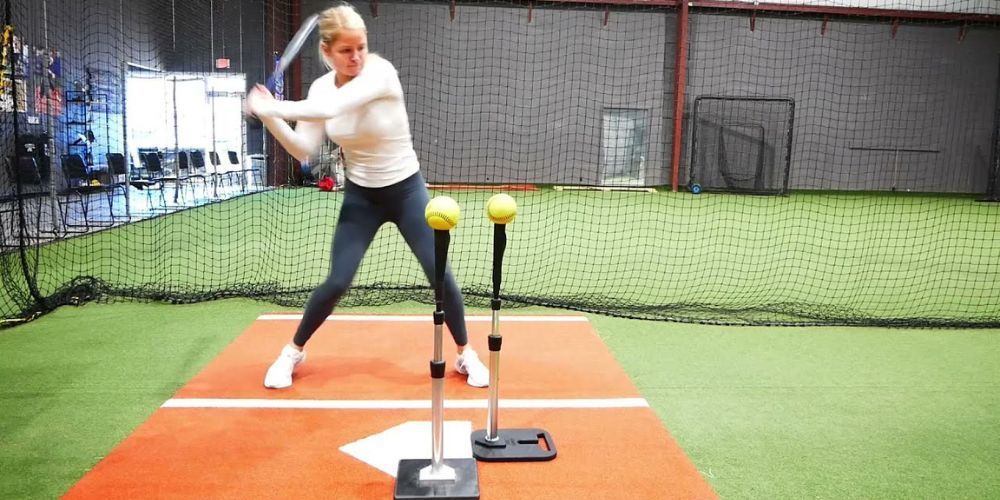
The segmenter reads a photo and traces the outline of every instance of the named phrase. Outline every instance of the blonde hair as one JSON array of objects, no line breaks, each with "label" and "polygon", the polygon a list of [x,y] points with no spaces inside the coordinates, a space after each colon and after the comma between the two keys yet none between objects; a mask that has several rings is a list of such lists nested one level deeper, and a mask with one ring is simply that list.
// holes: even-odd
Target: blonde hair
[{"label": "blonde hair", "polygon": [[328,69],[333,69],[323,52],[322,43],[332,44],[342,31],[347,29],[356,30],[360,30],[368,34],[364,21],[355,8],[351,5],[343,2],[342,4],[332,7],[326,9],[319,14],[319,19],[318,24],[320,41],[318,45],[319,58]]}]

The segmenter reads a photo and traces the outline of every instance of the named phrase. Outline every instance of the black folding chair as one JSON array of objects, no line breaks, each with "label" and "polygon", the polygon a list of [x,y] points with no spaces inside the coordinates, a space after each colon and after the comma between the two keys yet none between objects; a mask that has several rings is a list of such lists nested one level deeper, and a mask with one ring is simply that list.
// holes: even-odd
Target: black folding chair
[{"label": "black folding chair", "polygon": [[190,162],[191,168],[199,172],[203,172],[207,175],[211,176],[213,181],[213,192],[212,197],[218,199],[218,192],[219,176],[218,172],[210,171],[207,167],[205,160],[204,152],[201,150],[192,150],[189,152],[190,158]]},{"label": "black folding chair", "polygon": [[[120,189],[124,192],[127,191],[129,186],[145,192],[147,196],[147,205],[151,207],[151,190],[161,186],[158,181],[143,178],[137,169],[133,169],[130,173],[127,168],[124,155],[121,153],[106,153],[106,159],[111,183],[116,189]],[[127,215],[131,216],[132,208],[127,206]]]},{"label": "black folding chair", "polygon": [[[65,187],[58,198],[63,225],[67,227],[83,227],[89,231],[92,224],[101,227],[107,227],[114,224],[114,193],[118,188],[114,186],[100,182],[87,168],[82,158],[77,154],[63,154],[61,160]],[[94,194],[101,195],[107,199],[108,219],[91,217],[90,200]],[[83,217],[83,224],[71,223],[69,209],[74,203],[78,204]]]},{"label": "black folding chair", "polygon": [[167,183],[173,184],[175,190],[173,200],[174,205],[171,208],[178,208],[184,205],[178,205],[178,200],[185,178],[175,173],[167,173],[163,166],[161,153],[157,152],[148,152],[139,154],[143,167],[147,174],[145,179],[149,181],[156,182],[161,186],[161,198],[165,209],[168,208],[164,192],[164,188]]},{"label": "black folding chair", "polygon": [[240,172],[231,168],[223,166],[220,156],[217,151],[209,151],[209,160],[212,166],[216,176],[220,179],[225,179],[229,181],[230,187],[234,186],[236,181],[240,181],[241,189],[243,184],[240,180]]},{"label": "black folding chair", "polygon": [[246,174],[250,173],[250,183],[252,190],[263,184],[263,178],[259,182],[257,178],[262,176],[261,169],[254,166],[252,161],[248,164],[244,164],[236,151],[228,151],[228,157],[230,164],[240,171],[240,176],[242,184],[246,187]]},{"label": "black folding chair", "polygon": [[[0,192],[0,219],[6,223],[0,225],[0,248],[10,248],[19,246],[22,236],[26,237],[33,243],[40,240],[42,205],[38,200],[42,200],[50,196],[47,174],[39,168],[35,157],[30,155],[21,155],[16,158],[5,158],[5,168],[9,185],[5,184]],[[23,225],[21,217],[22,211],[24,216]]]},{"label": "black folding chair", "polygon": [[[200,180],[202,185],[204,195],[203,199],[210,198],[208,194],[208,178],[213,176],[202,170],[201,171],[195,167],[195,163],[190,155],[193,155],[187,151],[178,151],[177,155],[178,175],[182,176],[186,182],[193,179]],[[198,198],[193,181],[190,184],[193,198],[197,200]]]}]

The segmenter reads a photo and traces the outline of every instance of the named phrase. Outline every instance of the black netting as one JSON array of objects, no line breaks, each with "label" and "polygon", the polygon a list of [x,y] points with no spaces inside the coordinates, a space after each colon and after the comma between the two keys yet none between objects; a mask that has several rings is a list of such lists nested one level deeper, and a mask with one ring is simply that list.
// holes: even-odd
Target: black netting
[{"label": "black netting", "polygon": [[693,113],[691,175],[688,185],[693,190],[782,194],[787,191],[791,157],[790,152],[793,127],[794,102],[784,99],[746,98],[732,98],[703,96],[696,99]]},{"label": "black netting", "polygon": [[[641,318],[740,324],[834,324],[990,326],[1000,325],[1000,205],[977,200],[997,200],[1000,8],[974,1],[900,0],[882,10],[845,7],[843,2],[816,0],[775,4],[740,2],[475,2],[354,2],[368,26],[370,47],[397,66],[422,172],[434,191],[460,201],[464,218],[453,234],[450,260],[471,303],[484,305],[491,288],[491,226],[482,213],[486,199],[503,190],[518,199],[520,215],[510,228],[502,294],[510,304],[539,304]],[[298,308],[327,272],[329,247],[343,193],[319,189],[327,177],[342,185],[335,144],[305,166],[286,155],[259,124],[241,117],[242,98],[250,86],[265,79],[303,18],[332,4],[312,0],[7,0],[0,96],[0,315],[8,326],[69,303],[116,298],[184,302],[247,296]],[[386,227],[376,238],[344,304],[380,304],[432,298],[425,278],[397,232]],[[285,99],[299,99],[322,72],[314,36],[276,87]]]}]

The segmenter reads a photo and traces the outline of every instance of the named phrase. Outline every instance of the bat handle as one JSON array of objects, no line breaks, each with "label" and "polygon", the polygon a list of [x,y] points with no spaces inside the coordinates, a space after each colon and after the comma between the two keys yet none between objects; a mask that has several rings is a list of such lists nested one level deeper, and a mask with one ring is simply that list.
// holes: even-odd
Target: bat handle
[{"label": "bat handle", "polygon": [[272,73],[267,79],[265,83],[266,88],[271,92],[273,93],[275,91],[276,79],[276,75]]}]

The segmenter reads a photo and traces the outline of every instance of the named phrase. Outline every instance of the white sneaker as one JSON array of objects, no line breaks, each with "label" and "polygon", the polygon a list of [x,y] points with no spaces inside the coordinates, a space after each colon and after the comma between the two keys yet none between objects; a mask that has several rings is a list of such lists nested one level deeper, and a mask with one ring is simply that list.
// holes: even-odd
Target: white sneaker
[{"label": "white sneaker", "polygon": [[481,362],[476,352],[470,348],[467,347],[462,354],[457,355],[455,366],[458,373],[468,375],[467,380],[468,385],[475,387],[488,387],[490,379],[489,369]]},{"label": "white sneaker", "polygon": [[268,388],[279,389],[290,387],[292,384],[292,374],[296,365],[305,360],[305,352],[301,352],[289,345],[285,345],[278,357],[270,367],[267,372],[264,381],[264,386]]}]

